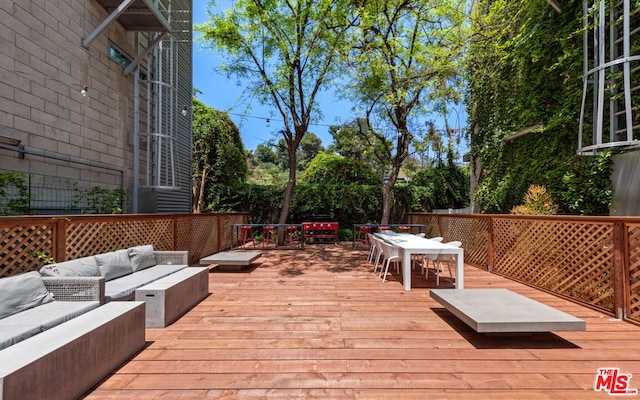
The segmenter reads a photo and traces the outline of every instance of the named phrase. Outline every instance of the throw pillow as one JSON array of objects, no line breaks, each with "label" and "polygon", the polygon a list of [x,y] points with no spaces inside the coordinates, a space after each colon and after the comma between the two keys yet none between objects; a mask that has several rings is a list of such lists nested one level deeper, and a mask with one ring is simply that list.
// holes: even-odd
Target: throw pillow
[{"label": "throw pillow", "polygon": [[41,276],[37,271],[30,272],[0,279],[0,319],[37,306],[54,301],[53,294],[48,291],[45,286]]},{"label": "throw pillow", "polygon": [[141,245],[143,246],[138,246],[128,249],[128,253],[131,263],[134,272],[137,271],[157,265],[156,264],[156,260],[153,245]]},{"label": "throw pillow", "polygon": [[101,274],[105,279],[107,281],[114,279],[133,273],[133,270],[129,258],[128,253],[126,249],[122,249],[111,252],[100,254],[94,256],[96,263],[100,270]]}]

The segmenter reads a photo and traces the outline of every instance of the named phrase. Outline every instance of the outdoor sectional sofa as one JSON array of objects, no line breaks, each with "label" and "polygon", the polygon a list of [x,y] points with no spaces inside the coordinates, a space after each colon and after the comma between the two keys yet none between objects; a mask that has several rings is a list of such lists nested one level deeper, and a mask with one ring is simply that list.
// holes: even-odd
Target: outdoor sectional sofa
[{"label": "outdoor sectional sofa", "polygon": [[143,347],[145,343],[145,327],[165,327],[208,295],[208,267],[188,267],[188,253],[184,251],[155,251],[151,245],[144,245],[62,262],[42,267],[39,273],[35,271],[0,279],[0,400],[21,399],[65,399],[78,398]]},{"label": "outdoor sectional sofa", "polygon": [[0,279],[0,399],[66,399],[77,398],[87,391],[143,347],[145,343],[145,304],[141,302],[122,302],[103,305],[96,299],[95,284],[85,279],[66,279],[64,283],[57,279],[43,279],[37,271]]},{"label": "outdoor sectional sofa", "polygon": [[135,290],[140,287],[171,274],[188,267],[188,251],[155,251],[152,245],[143,245],[71,260],[45,266],[40,269],[41,276],[62,278],[69,277],[92,277],[97,283],[100,277],[104,278],[104,288],[101,301],[107,302],[116,300],[120,301],[133,300],[135,296]]},{"label": "outdoor sectional sofa", "polygon": [[208,267],[188,267],[188,251],[156,251],[151,244],[133,247],[57,263],[41,268],[40,273],[46,279],[84,278],[95,282],[100,302],[138,300],[146,302],[146,324],[147,328],[164,327],[171,323],[208,295]]}]

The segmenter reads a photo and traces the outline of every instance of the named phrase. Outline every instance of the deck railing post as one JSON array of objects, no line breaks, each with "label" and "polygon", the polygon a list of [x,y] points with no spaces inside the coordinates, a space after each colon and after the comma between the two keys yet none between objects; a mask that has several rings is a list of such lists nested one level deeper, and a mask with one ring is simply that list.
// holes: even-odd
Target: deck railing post
[{"label": "deck railing post", "polygon": [[614,305],[616,318],[621,319],[625,319],[627,315],[627,297],[625,293],[627,272],[628,268],[628,257],[624,256],[628,254],[625,224],[623,221],[615,221],[613,228],[613,256],[614,278]]},{"label": "deck railing post", "polygon": [[494,243],[493,222],[493,218],[488,216],[487,229],[487,268],[488,272],[492,272],[492,270],[494,263]]},{"label": "deck railing post", "polygon": [[53,254],[52,256],[56,262],[66,261],[66,220],[63,218],[53,218],[52,222],[53,224],[53,230],[54,234],[52,246],[53,246]]}]

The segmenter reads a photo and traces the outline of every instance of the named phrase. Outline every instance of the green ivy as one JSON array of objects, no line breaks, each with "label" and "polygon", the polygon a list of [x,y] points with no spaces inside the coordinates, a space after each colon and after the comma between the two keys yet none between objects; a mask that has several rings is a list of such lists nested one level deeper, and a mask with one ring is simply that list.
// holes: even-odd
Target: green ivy
[{"label": "green ivy", "polygon": [[[582,3],[574,0],[563,3],[562,12],[558,13],[543,0],[479,0],[474,20],[475,34],[467,57],[468,89],[466,99],[469,124],[474,128],[470,143],[472,155],[479,159],[481,168],[475,172],[479,180],[473,197],[485,213],[506,213],[521,202],[530,185],[544,185],[562,213],[599,215],[608,214],[611,197],[611,187],[609,175],[611,164],[610,156],[586,157],[577,155],[578,123],[582,93]],[[503,140],[509,135],[540,123],[542,127],[510,141]]]}]

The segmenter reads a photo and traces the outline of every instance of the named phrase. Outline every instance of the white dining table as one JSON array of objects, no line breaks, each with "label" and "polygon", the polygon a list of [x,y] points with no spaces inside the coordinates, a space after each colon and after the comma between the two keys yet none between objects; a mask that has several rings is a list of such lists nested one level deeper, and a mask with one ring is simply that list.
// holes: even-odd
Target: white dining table
[{"label": "white dining table", "polygon": [[411,234],[406,233],[384,232],[373,234],[397,247],[402,251],[403,263],[402,261],[403,283],[404,291],[411,291],[411,279],[412,273],[411,256],[415,254],[451,254],[456,255],[456,268],[455,285],[456,289],[464,289],[464,254],[462,248],[449,245],[448,244],[424,238]]}]

